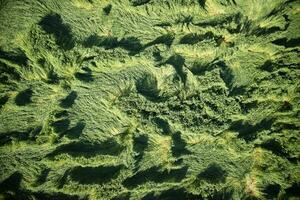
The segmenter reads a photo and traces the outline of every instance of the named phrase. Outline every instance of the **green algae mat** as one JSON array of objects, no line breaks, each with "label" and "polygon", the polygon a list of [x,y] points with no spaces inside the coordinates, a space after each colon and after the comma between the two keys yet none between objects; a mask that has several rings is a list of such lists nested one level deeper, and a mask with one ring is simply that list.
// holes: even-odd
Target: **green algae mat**
[{"label": "green algae mat", "polygon": [[300,2],[295,0],[0,0],[0,199],[43,200],[180,200],[300,199]]}]

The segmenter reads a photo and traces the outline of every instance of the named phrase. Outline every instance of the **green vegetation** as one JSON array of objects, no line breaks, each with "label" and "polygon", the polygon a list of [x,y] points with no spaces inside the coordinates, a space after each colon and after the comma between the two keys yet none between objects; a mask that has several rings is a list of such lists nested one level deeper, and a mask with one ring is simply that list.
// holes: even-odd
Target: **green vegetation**
[{"label": "green vegetation", "polygon": [[0,0],[0,199],[74,199],[129,200],[250,199],[300,199],[300,194],[300,67],[300,2],[292,0],[58,0]]}]

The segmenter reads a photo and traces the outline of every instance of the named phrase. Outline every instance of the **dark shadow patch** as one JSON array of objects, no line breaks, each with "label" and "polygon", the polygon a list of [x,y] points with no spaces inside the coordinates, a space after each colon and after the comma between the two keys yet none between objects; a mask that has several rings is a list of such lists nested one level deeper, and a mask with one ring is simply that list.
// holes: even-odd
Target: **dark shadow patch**
[{"label": "dark shadow patch", "polygon": [[11,62],[20,66],[22,66],[24,67],[28,65],[28,60],[29,60],[27,56],[26,55],[23,50],[19,49],[15,49],[17,50],[14,52],[6,52],[0,49],[0,58]]},{"label": "dark shadow patch", "polygon": [[18,191],[20,188],[20,186],[23,176],[20,172],[16,172],[12,174],[6,179],[0,183],[0,192],[14,191]]},{"label": "dark shadow patch", "polygon": [[9,98],[6,94],[5,96],[0,97],[0,109],[8,102]]},{"label": "dark shadow patch", "polygon": [[277,74],[281,77],[285,79],[290,79],[290,76],[288,72],[283,69],[279,69],[277,72]]},{"label": "dark shadow patch", "polygon": [[102,37],[95,34],[94,34],[90,36],[83,42],[84,47],[89,48],[90,48],[94,46],[103,47],[106,49],[110,49],[118,47],[118,39],[115,37],[108,37],[110,36],[104,37],[104,36]]},{"label": "dark shadow patch", "polygon": [[58,189],[62,189],[66,183],[67,181],[70,170],[71,169],[67,169],[62,176],[57,179],[57,187]]},{"label": "dark shadow patch", "polygon": [[199,195],[195,195],[188,192],[183,188],[179,188],[181,189],[170,189],[161,193],[159,196],[159,199],[167,200],[178,199],[182,199],[195,200],[199,200],[204,199]]},{"label": "dark shadow patch", "polygon": [[29,139],[34,140],[35,140],[38,135],[42,132],[43,127],[41,126],[37,126],[37,127],[29,129]]},{"label": "dark shadow patch", "polygon": [[4,145],[12,141],[12,140],[23,141],[33,141],[35,140],[37,135],[41,132],[42,128],[41,126],[38,126],[34,128],[30,128],[27,130],[22,132],[20,131],[13,131],[4,133],[0,133],[0,146],[3,145]]},{"label": "dark shadow patch", "polygon": [[184,25],[188,25],[193,24],[194,17],[193,16],[188,14],[189,15],[180,15],[180,17],[178,17],[175,21],[176,24],[182,24],[182,26]]},{"label": "dark shadow patch", "polygon": [[144,45],[146,46],[144,46],[145,48],[158,44],[164,44],[168,47],[170,47],[172,45],[173,41],[175,38],[175,36],[173,34],[169,33],[170,34],[166,34],[158,37],[152,41]]},{"label": "dark shadow patch", "polygon": [[[92,56],[86,56],[81,60],[84,61],[92,61],[90,63],[94,65],[95,67],[95,65],[94,61],[95,63],[94,59],[98,56],[94,55],[90,55]],[[87,71],[91,71],[89,67],[84,67],[82,68],[83,70]],[[88,69],[88,70],[84,70],[86,69]]]},{"label": "dark shadow patch", "polygon": [[299,130],[300,126],[299,128],[299,125],[292,122],[278,122],[274,123],[274,124],[273,128],[278,131],[287,130]]},{"label": "dark shadow patch", "polygon": [[131,2],[133,6],[141,6],[146,4],[150,2],[152,0],[130,0],[130,2]]},{"label": "dark shadow patch", "polygon": [[287,154],[284,149],[281,143],[279,142],[275,139],[272,139],[268,140],[264,142],[260,145],[261,147],[270,151],[276,155],[281,156],[287,156]]},{"label": "dark shadow patch", "polygon": [[47,74],[47,83],[52,84],[58,84],[60,80],[58,75],[52,68]]},{"label": "dark shadow patch", "polygon": [[233,89],[234,78],[235,78],[232,71],[230,67],[228,67],[226,63],[222,61],[219,61],[217,65],[221,67],[221,71],[220,75],[226,86],[230,91],[231,92],[234,88]]},{"label": "dark shadow patch", "polygon": [[67,110],[63,110],[61,111],[60,111],[56,113],[55,113],[54,117],[55,115],[55,118],[67,117],[68,115],[68,114]]},{"label": "dark shadow patch", "polygon": [[86,48],[90,48],[94,46],[102,47],[106,49],[106,50],[110,49],[119,48],[117,47],[122,48],[130,52],[128,53],[132,55],[133,55],[139,52],[143,49],[143,46],[138,38],[134,37],[131,37],[123,38],[120,40],[118,40],[118,38],[111,36],[99,36],[95,34],[90,36],[83,42],[83,44]]},{"label": "dark shadow patch", "polygon": [[292,197],[300,197],[300,183],[293,183],[292,186],[286,189],[285,190],[286,195],[287,199],[291,198]]},{"label": "dark shadow patch", "polygon": [[258,101],[256,100],[249,102],[239,102],[239,104],[243,114],[247,114],[248,113],[253,109],[254,109],[258,107]]},{"label": "dark shadow patch", "polygon": [[270,60],[267,60],[267,62],[266,60],[262,66],[260,66],[260,70],[261,69],[268,72],[272,72],[273,71],[275,66],[274,67],[274,63]]},{"label": "dark shadow patch", "polygon": [[[294,4],[292,3],[298,1],[296,0],[290,0],[286,2],[284,2],[281,6],[277,6],[270,12],[269,13],[266,17],[267,18],[277,15],[281,15],[279,14],[284,10],[285,6],[290,6],[290,4],[292,4],[291,6]],[[290,22],[290,20],[289,20],[287,15],[286,14],[282,15],[287,19],[284,19],[288,22]]]},{"label": "dark shadow patch", "polygon": [[144,154],[144,152],[148,146],[148,142],[149,138],[146,136],[144,135],[140,135],[142,136],[136,137],[134,138],[133,147],[134,152],[136,152],[136,155],[134,156],[136,160],[136,164],[137,166],[142,159]]},{"label": "dark shadow patch", "polygon": [[185,167],[178,169],[174,169],[169,172],[165,170],[166,171],[161,172],[158,167],[153,167],[151,168],[137,173],[131,177],[128,178],[123,181],[123,185],[128,188],[133,188],[137,186],[150,181],[158,183],[169,182],[179,182],[185,178],[188,168],[189,167]]},{"label": "dark shadow patch", "polygon": [[215,36],[212,32],[208,32],[206,33],[202,35],[201,35],[194,33],[190,33],[182,37],[180,41],[180,44],[189,44],[193,45],[199,42],[206,40],[213,40],[218,41],[216,40],[220,38],[221,37]]},{"label": "dark shadow patch", "polygon": [[232,42],[227,42],[225,37],[223,36],[216,36],[214,39],[218,47],[219,46],[224,45],[228,47],[233,47],[234,45],[234,43]]},{"label": "dark shadow patch", "polygon": [[220,191],[214,192],[210,197],[209,195],[208,200],[230,200],[234,199],[233,196],[234,191],[232,189],[230,190],[226,188],[224,189],[223,189]]},{"label": "dark shadow patch", "polygon": [[71,179],[80,183],[81,184],[103,184],[108,182],[119,175],[120,169],[121,171],[122,166],[109,166],[89,167],[83,167],[79,166],[72,169],[71,170],[69,174]]},{"label": "dark shadow patch", "polygon": [[42,170],[40,174],[37,178],[35,182],[35,185],[38,186],[46,182],[48,176],[50,171],[52,170],[48,168],[43,170]]},{"label": "dark shadow patch", "polygon": [[171,129],[171,128],[167,120],[163,119],[159,117],[155,117],[154,119],[153,117],[153,121],[157,126],[160,130],[161,129],[163,134],[170,134],[172,132]]},{"label": "dark shadow patch", "polygon": [[30,195],[30,196],[34,196],[36,199],[47,200],[88,200],[88,198],[86,197],[81,197],[77,195],[72,195],[59,192],[49,193],[44,192],[40,191],[42,192],[35,192],[31,194]]},{"label": "dark shadow patch", "polygon": [[155,24],[155,26],[162,27],[167,27],[172,26],[172,24],[168,22],[160,22],[162,23]]},{"label": "dark shadow patch", "polygon": [[109,15],[112,9],[112,5],[110,4],[109,4],[103,8],[103,11],[105,15]]},{"label": "dark shadow patch", "polygon": [[183,71],[183,66],[185,65],[185,61],[184,57],[183,57],[180,55],[176,54],[174,55],[169,58],[168,59],[165,63],[165,64],[169,64],[173,66],[179,77],[181,81],[182,81],[185,85],[187,80],[187,76],[186,72]]},{"label": "dark shadow patch", "polygon": [[152,74],[146,74],[144,77],[138,80],[137,80],[136,84],[136,88],[138,92],[144,96],[151,97],[154,99],[157,99],[159,95],[159,92],[157,88],[157,81],[156,77]]},{"label": "dark shadow patch", "polygon": [[181,102],[183,101],[179,101],[177,102],[169,102],[168,104],[168,108],[172,111],[176,112],[181,111],[185,109],[185,105]]},{"label": "dark shadow patch", "polygon": [[269,184],[271,185],[267,185],[263,190],[263,193],[267,200],[268,199],[278,199],[278,195],[281,189],[281,186],[278,184]]},{"label": "dark shadow patch", "polygon": [[131,193],[128,192],[124,193],[112,198],[111,200],[129,200],[130,198],[130,194]]},{"label": "dark shadow patch", "polygon": [[66,98],[61,100],[60,105],[63,108],[69,108],[74,104],[76,99],[78,96],[77,92],[75,91],[71,91],[73,92],[70,92]]},{"label": "dark shadow patch", "polygon": [[290,39],[285,38],[281,38],[273,41],[271,42],[276,45],[283,46],[286,48],[290,48],[297,47],[300,45],[300,38]]},{"label": "dark shadow patch", "polygon": [[207,182],[214,183],[225,182],[226,176],[227,176],[227,172],[223,169],[217,164],[216,163],[212,163],[202,172],[198,175],[199,180],[200,179],[203,179],[207,181]]},{"label": "dark shadow patch", "polygon": [[176,157],[187,154],[188,154],[192,153],[188,150],[186,148],[187,143],[181,138],[181,133],[179,132],[175,132],[177,133],[172,134],[172,138],[173,144],[171,150],[172,148],[172,155]]},{"label": "dark shadow patch", "polygon": [[88,82],[86,83],[90,82],[94,81],[94,80],[93,76],[91,72],[87,72],[81,73],[83,72],[77,72],[76,74],[75,72],[75,77],[80,80],[84,82]]},{"label": "dark shadow patch", "polygon": [[82,70],[86,72],[92,72],[92,70],[88,67],[84,66],[86,67],[82,67]]},{"label": "dark shadow patch", "polygon": [[284,29],[283,29],[278,26],[268,27],[268,28],[266,27],[262,28],[264,27],[259,27],[259,26],[257,27],[251,31],[252,34],[257,36],[261,37],[265,35],[269,35],[280,31],[284,31]]},{"label": "dark shadow patch", "polygon": [[[47,80],[45,82],[49,84],[58,84],[60,80],[58,74],[52,69],[50,69],[47,74]],[[45,58],[40,58],[42,59],[38,59],[38,63],[42,68],[46,68],[43,66],[49,66],[49,65],[46,60]]]},{"label": "dark shadow patch", "polygon": [[51,125],[54,129],[54,131],[60,135],[64,135],[62,134],[67,131],[69,127],[70,123],[70,120],[68,119],[61,119],[59,120],[58,120],[54,122],[51,123]]},{"label": "dark shadow patch", "polygon": [[[19,190],[15,192],[11,191],[8,191],[1,193],[1,198],[2,196],[1,200],[29,200],[29,199],[31,200],[29,196],[28,196],[29,194],[25,191]],[[1,7],[0,9],[1,11]]]},{"label": "dark shadow patch", "polygon": [[172,163],[176,166],[178,166],[183,164],[183,158],[176,158],[176,160]]},{"label": "dark shadow patch", "polygon": [[181,188],[177,189],[171,189],[164,191],[162,191],[159,195],[155,195],[154,192],[148,194],[141,199],[143,200],[176,200],[174,199],[183,200],[203,200],[202,196],[201,195],[197,195],[189,193],[189,192],[185,190],[187,189]]},{"label": "dark shadow patch", "polygon": [[142,109],[140,112],[142,118],[146,119],[150,119],[148,118],[153,115],[153,113],[147,110]]},{"label": "dark shadow patch", "polygon": [[0,184],[0,191],[6,200],[28,200],[34,198],[34,199],[53,200],[88,200],[88,198],[86,197],[80,197],[76,195],[72,195],[61,193],[46,193],[41,191],[39,192],[33,192],[28,190],[22,189],[20,185],[23,177],[21,173],[17,172],[15,172],[8,178],[1,183]]},{"label": "dark shadow patch", "polygon": [[199,195],[195,195],[188,192],[184,189],[182,188],[180,189],[170,189],[166,191],[162,192],[159,198],[159,199],[170,200],[176,198],[174,199],[178,199],[195,200],[199,200],[204,199]]},{"label": "dark shadow patch", "polygon": [[29,200],[34,199],[53,200],[88,200],[88,198],[86,197],[81,197],[76,195],[72,195],[59,192],[50,193],[42,192],[34,192],[27,190],[18,190],[18,191],[11,193],[13,192],[8,192],[4,193],[4,199],[7,200]]},{"label": "dark shadow patch", "polygon": [[230,97],[234,96],[241,95],[245,94],[247,91],[246,87],[245,86],[241,86],[239,87],[235,87],[231,88],[230,92],[229,90],[229,95]]},{"label": "dark shadow patch", "polygon": [[241,120],[237,121],[232,123],[230,128],[228,129],[239,132],[238,137],[243,139],[247,142],[252,141],[257,138],[257,133],[263,130],[270,130],[271,127],[275,120],[275,119],[270,118],[266,118],[256,124],[253,125],[248,122]]},{"label": "dark shadow patch", "polygon": [[206,0],[198,0],[198,4],[204,9],[205,8]]},{"label": "dark shadow patch", "polygon": [[[218,103],[211,101],[206,101],[205,99],[205,102],[206,106],[210,108],[213,112],[218,113],[220,112],[220,109]],[[217,92],[217,91],[209,90],[215,93]],[[221,91],[218,91],[220,93],[218,95],[222,94]],[[215,89],[214,87],[213,89]]]},{"label": "dark shadow patch", "polygon": [[89,158],[98,155],[119,155],[124,148],[123,146],[122,146],[114,140],[112,138],[101,143],[91,143],[83,141],[78,142],[78,141],[67,144],[62,145],[56,148],[54,151],[47,155],[49,157],[53,157],[57,155],[66,153],[74,157],[79,157],[83,156],[87,158]]},{"label": "dark shadow patch", "polygon": [[21,79],[21,76],[17,70],[13,67],[6,64],[0,60],[0,83],[5,84],[6,84],[10,85],[13,80],[17,80],[17,81]]},{"label": "dark shadow patch", "polygon": [[24,200],[31,199],[29,194],[27,191],[22,189],[21,184],[23,177],[23,175],[19,172],[15,172],[2,182],[0,184],[0,191],[1,197],[2,197],[6,200]]},{"label": "dark shadow patch", "polygon": [[15,98],[15,104],[19,106],[25,106],[31,103],[32,103],[31,96],[32,98],[33,93],[32,89],[28,88],[30,89],[27,89],[18,93]]},{"label": "dark shadow patch", "polygon": [[46,33],[54,35],[56,40],[56,44],[65,50],[69,50],[73,48],[75,45],[75,41],[73,37],[71,29],[69,25],[63,23],[63,21],[60,15],[56,13],[50,13],[43,17],[39,24]]},{"label": "dark shadow patch", "polygon": [[127,38],[122,38],[119,42],[119,47],[120,47],[130,52],[130,55],[133,55],[140,52],[143,48],[143,46],[138,38],[134,37],[129,37]]},{"label": "dark shadow patch", "polygon": [[150,192],[152,193],[149,193],[142,198],[141,200],[153,200],[157,199],[154,193],[155,192]]},{"label": "dark shadow patch", "polygon": [[90,48],[94,46],[103,47],[107,50],[108,49],[116,48],[118,44],[118,39],[115,37],[108,37],[110,36],[104,37],[104,36],[102,37],[95,34],[90,36],[84,41],[83,45],[86,47]]},{"label": "dark shadow patch", "polygon": [[[250,26],[251,24],[247,21],[245,19],[242,13],[236,13],[234,14],[229,14],[225,16],[214,18],[209,18],[197,23],[194,23],[194,25],[202,27],[211,27],[215,26],[226,29],[232,34],[242,32],[248,32],[246,31],[250,30]],[[233,23],[233,22],[238,25],[233,29],[227,29],[232,26],[227,26],[231,23]]]},{"label": "dark shadow patch", "polygon": [[210,64],[204,62],[200,60],[196,60],[189,69],[190,69],[191,72],[195,75],[203,75],[207,72],[211,71],[216,68]]},{"label": "dark shadow patch", "polygon": [[65,135],[71,139],[74,139],[79,138],[83,131],[86,125],[87,124],[83,121],[79,121],[76,125],[65,132],[64,135]]},{"label": "dark shadow patch", "polygon": [[190,33],[184,36],[180,39],[180,44],[190,44],[192,45],[197,43],[201,41],[201,37],[197,34],[194,33]]},{"label": "dark shadow patch", "polygon": [[162,61],[163,57],[161,56],[160,51],[156,51],[152,53],[152,55],[156,62]]},{"label": "dark shadow patch", "polygon": [[[253,26],[253,22],[247,17],[242,14],[241,12],[237,12],[237,13],[229,15],[226,17],[220,19],[212,20],[213,23],[228,30],[229,33],[234,34],[240,33],[244,33],[248,36],[251,31]],[[234,25],[235,26],[230,25],[232,22]],[[206,25],[208,25],[207,23]]]},{"label": "dark shadow patch", "polygon": [[288,101],[283,101],[282,105],[281,106],[278,111],[283,112],[288,112],[293,110],[293,105]]}]

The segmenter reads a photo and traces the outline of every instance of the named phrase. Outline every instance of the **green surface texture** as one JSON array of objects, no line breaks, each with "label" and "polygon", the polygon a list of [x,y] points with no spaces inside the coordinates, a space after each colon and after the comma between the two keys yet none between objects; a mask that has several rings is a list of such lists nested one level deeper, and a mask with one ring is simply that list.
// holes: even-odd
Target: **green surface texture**
[{"label": "green surface texture", "polygon": [[300,199],[300,0],[0,0],[0,199],[41,200],[244,200],[291,199]]}]

